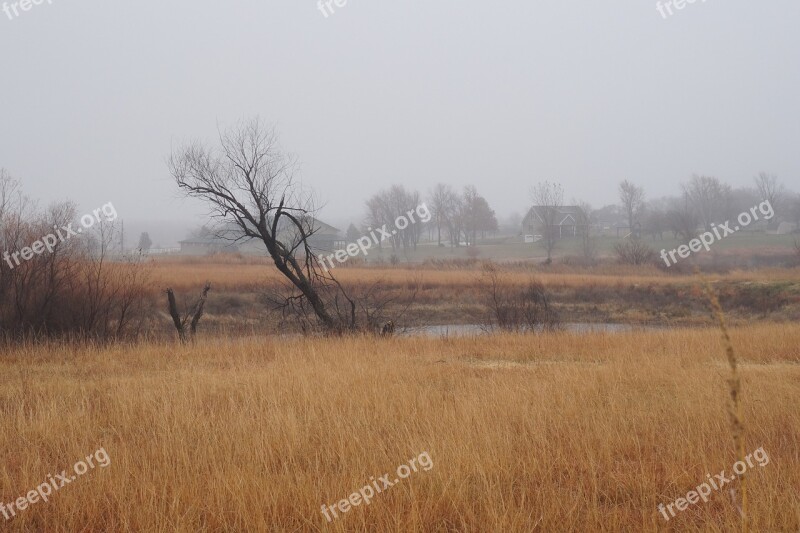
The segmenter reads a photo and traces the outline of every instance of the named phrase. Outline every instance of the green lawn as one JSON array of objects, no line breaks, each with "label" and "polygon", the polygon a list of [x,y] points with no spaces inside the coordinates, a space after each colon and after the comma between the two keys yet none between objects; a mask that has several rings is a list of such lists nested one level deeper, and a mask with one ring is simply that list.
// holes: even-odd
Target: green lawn
[{"label": "green lawn", "polygon": [[[516,242],[511,238],[496,238],[478,242],[477,256],[471,255],[468,248],[439,247],[435,244],[425,243],[418,246],[416,251],[412,251],[407,254],[398,251],[396,255],[401,262],[419,262],[429,259],[478,258],[503,260],[543,259],[547,256],[542,242],[527,244]],[[800,235],[773,235],[751,232],[740,232],[717,241],[712,246],[712,250],[720,252],[738,251],[742,250],[765,253],[794,252],[794,239],[800,240]],[[555,258],[571,255],[581,255],[581,240],[569,238],[559,241],[553,253]],[[686,242],[681,239],[675,239],[666,233],[663,240],[655,240],[644,236],[643,241],[657,251],[675,249]],[[613,256],[615,245],[625,240],[614,237],[602,236],[596,238],[599,256]],[[384,247],[383,251],[371,250],[367,258],[369,263],[377,261],[389,261],[394,252]]]}]

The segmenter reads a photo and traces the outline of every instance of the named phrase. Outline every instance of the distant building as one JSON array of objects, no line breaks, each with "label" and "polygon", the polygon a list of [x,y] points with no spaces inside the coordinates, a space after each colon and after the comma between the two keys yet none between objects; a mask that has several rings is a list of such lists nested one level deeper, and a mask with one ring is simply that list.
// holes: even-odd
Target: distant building
[{"label": "distant building", "polygon": [[592,228],[594,234],[601,235],[623,237],[631,233],[627,217],[617,205],[608,205],[599,209],[593,210],[592,215]]},{"label": "distant building", "polygon": [[184,255],[204,255],[216,253],[227,252],[233,253],[239,251],[239,247],[234,243],[232,243],[215,235],[208,233],[201,235],[196,235],[183,240],[179,241],[180,253]]},{"label": "distant building", "polygon": [[[582,235],[588,231],[587,216],[579,206],[563,206],[556,209],[554,231],[558,238],[576,237]],[[541,206],[532,206],[522,221],[522,235],[540,235],[545,232],[544,219],[547,210],[554,208]]]},{"label": "distant building", "polygon": [[[242,230],[236,224],[228,223],[215,230],[209,230],[179,242],[180,246],[180,253],[184,255],[204,255],[216,253],[241,253],[247,255],[267,255],[267,251],[263,242],[255,238],[242,236]],[[315,230],[307,242],[315,253],[331,253],[346,246],[345,240],[338,229],[312,217],[307,217],[308,224]],[[279,239],[286,244],[294,243],[297,238],[291,227],[284,224],[284,228],[279,231]]]}]

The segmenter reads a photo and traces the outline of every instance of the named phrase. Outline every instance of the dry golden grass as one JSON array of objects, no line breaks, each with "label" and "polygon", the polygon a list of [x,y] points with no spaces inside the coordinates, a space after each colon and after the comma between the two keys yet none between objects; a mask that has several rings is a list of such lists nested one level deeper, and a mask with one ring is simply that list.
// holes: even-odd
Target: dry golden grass
[{"label": "dry golden grass", "polygon": [[[245,258],[240,262],[227,258],[177,258],[161,258],[153,263],[152,286],[159,288],[172,287],[177,290],[199,291],[207,280],[216,288],[225,291],[261,290],[266,283],[281,280],[280,274],[268,262]],[[555,267],[549,271],[535,271],[510,268],[503,278],[508,282],[522,285],[528,282],[532,272],[547,286],[578,287],[594,286],[600,288],[622,285],[646,285],[685,284],[694,282],[693,276],[668,273],[649,267],[606,266],[600,269],[590,271],[575,268]],[[480,273],[479,269],[459,269],[449,270],[431,267],[399,268],[358,267],[336,268],[333,273],[342,283],[370,284],[379,281],[396,285],[411,284],[421,281],[426,286],[451,291],[473,286]],[[736,271],[726,274],[711,276],[712,281],[800,281],[800,268],[786,269],[771,268],[754,271]]]},{"label": "dry golden grass", "polygon": [[[735,457],[726,414],[728,372],[717,329],[616,334],[505,336],[470,339],[262,339],[206,341],[193,350],[164,344],[102,348],[31,347],[12,350],[0,358],[0,407],[4,429],[0,442],[4,459],[0,499],[8,503],[103,445],[112,459],[109,468],[94,470],[0,526],[9,531],[468,531],[481,532],[578,531],[732,531],[740,521],[724,490],[665,523],[656,510],[725,468],[729,473]],[[760,324],[730,331],[741,364],[748,451],[764,446],[771,464],[749,470],[750,523],[753,531],[797,531],[800,526],[800,330]],[[416,474],[328,525],[320,510],[427,450],[433,459],[434,469]]]}]

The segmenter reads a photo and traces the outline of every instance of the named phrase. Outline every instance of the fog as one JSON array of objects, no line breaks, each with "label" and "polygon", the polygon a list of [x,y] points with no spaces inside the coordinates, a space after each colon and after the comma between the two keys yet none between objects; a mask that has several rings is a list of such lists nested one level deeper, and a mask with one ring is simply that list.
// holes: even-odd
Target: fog
[{"label": "fog", "polygon": [[527,210],[531,184],[547,179],[562,183],[566,198],[586,201],[597,207],[617,201],[617,183],[626,178],[644,187],[650,197],[677,193],[678,183],[696,173],[715,176],[734,186],[747,186],[758,171],[771,172],[797,191],[800,177],[800,39],[796,28],[800,7],[796,1],[711,0],[689,4],[665,18],[651,1],[590,2],[510,0],[502,3],[457,1],[349,2],[323,14],[315,1],[244,1],[224,3],[201,0],[154,3],[48,0],[25,11],[0,13],[0,95],[0,165],[22,182],[27,194],[43,203],[72,198],[86,211],[112,201],[133,235],[146,230],[165,245],[178,241],[189,227],[199,224],[203,206],[181,197],[164,163],[173,148],[192,138],[213,142],[219,130],[255,116],[276,124],[284,148],[299,157],[303,184],[313,189],[324,206],[320,216],[339,226],[360,220],[367,197],[396,182],[426,194],[435,182],[476,186],[499,216]]}]

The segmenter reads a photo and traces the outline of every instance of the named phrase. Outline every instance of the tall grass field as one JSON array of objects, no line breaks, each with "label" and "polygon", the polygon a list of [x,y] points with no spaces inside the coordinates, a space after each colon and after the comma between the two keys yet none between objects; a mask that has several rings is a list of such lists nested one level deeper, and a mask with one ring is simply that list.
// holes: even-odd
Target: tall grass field
[{"label": "tall grass field", "polygon": [[[467,338],[256,338],[241,340],[200,339],[196,346],[181,347],[171,342],[110,346],[33,345],[7,349],[0,359],[0,447],[3,456],[0,501],[10,503],[102,447],[111,464],[88,472],[7,520],[0,516],[0,530],[22,532],[374,531],[469,532],[594,531],[734,531],[741,527],[738,508],[728,489],[737,489],[736,481],[666,521],[657,506],[672,502],[737,461],[727,414],[729,372],[718,328],[615,333],[502,335]],[[751,531],[799,531],[800,519],[800,329],[784,325],[762,324],[732,328],[742,382],[746,450],[765,449],[770,464],[748,470],[748,518]],[[329,521],[321,509],[337,503],[424,452],[432,464]]]}]

